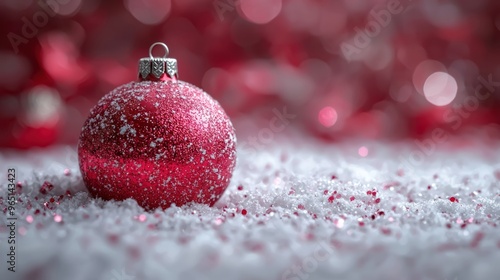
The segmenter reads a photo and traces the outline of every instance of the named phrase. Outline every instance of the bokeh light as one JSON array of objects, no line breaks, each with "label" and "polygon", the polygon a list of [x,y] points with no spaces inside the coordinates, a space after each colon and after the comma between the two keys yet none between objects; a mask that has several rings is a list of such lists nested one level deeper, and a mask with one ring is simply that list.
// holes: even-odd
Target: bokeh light
[{"label": "bokeh light", "polygon": [[[265,126],[277,111],[284,107],[292,118],[285,131],[297,128],[303,133],[329,141],[351,138],[388,139],[411,137],[428,137],[436,127],[447,125],[440,107],[446,106],[463,107],[480,85],[485,94],[495,90],[490,81],[500,81],[500,16],[500,4],[493,1],[400,1],[402,12],[388,12],[392,1],[227,0],[124,0],[118,1],[84,0],[45,1],[8,0],[0,2],[0,27],[6,38],[0,48],[0,124],[4,128],[0,138],[0,147],[30,147],[34,145],[77,142],[79,130],[92,106],[104,95],[116,87],[137,79],[137,60],[148,55],[149,46],[155,42],[165,42],[170,48],[170,57],[178,59],[180,79],[202,88],[221,104],[235,124],[237,133],[248,135]],[[480,102],[470,117],[462,119],[460,127],[453,134],[466,133],[471,128],[500,129],[499,97],[493,93],[486,101]],[[47,110],[47,100],[54,102],[59,120],[45,132],[47,136],[33,137],[41,132],[28,124],[45,127],[52,119],[40,126],[30,117]],[[41,106],[28,106],[27,94],[44,88],[56,94],[57,98],[33,98]],[[344,51],[347,43],[352,53],[348,56]]]},{"label": "bokeh light", "polygon": [[59,14],[65,16],[70,16],[76,14],[79,10],[81,8],[82,0],[68,0],[64,1],[57,1],[65,4],[61,5],[59,5],[59,10],[56,12]]},{"label": "bokeh light", "polygon": [[359,148],[358,151],[359,156],[363,157],[367,157],[369,152],[369,149],[367,147],[363,146]]},{"label": "bokeh light", "polygon": [[451,103],[455,98],[457,94],[457,89],[458,89],[456,80],[452,76],[447,73],[443,72],[435,72],[428,77],[425,82],[424,87],[424,94],[426,99],[431,103],[437,106],[445,106]]},{"label": "bokeh light", "polygon": [[424,94],[424,85],[428,77],[433,73],[439,71],[446,72],[446,67],[441,62],[434,60],[425,60],[418,64],[413,73],[413,77],[412,78],[414,87],[420,94]]},{"label": "bokeh light", "polygon": [[280,12],[282,8],[282,0],[239,0],[239,4],[242,12],[246,18],[250,21],[254,23],[261,24],[265,24],[269,22],[275,18]]},{"label": "bokeh light", "polygon": [[326,127],[330,127],[334,125],[336,122],[338,117],[335,109],[329,106],[328,106],[321,109],[318,114],[318,120],[322,125]]},{"label": "bokeh light", "polygon": [[171,8],[171,0],[125,0],[125,4],[130,13],[139,21],[144,24],[153,25],[161,23],[169,15]]}]

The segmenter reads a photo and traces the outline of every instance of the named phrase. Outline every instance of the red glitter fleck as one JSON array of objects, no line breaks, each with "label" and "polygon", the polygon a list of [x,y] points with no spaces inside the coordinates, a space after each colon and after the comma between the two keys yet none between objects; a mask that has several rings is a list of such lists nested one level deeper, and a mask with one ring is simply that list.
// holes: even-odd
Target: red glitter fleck
[{"label": "red glitter fleck", "polygon": [[242,215],[247,215],[247,210],[245,209],[244,208],[241,212]]},{"label": "red glitter fleck", "polygon": [[223,218],[217,218],[214,220],[214,224],[218,226],[219,226],[225,222],[225,219]]},{"label": "red glitter fleck", "polygon": [[398,182],[390,182],[386,184],[385,184],[383,188],[385,190],[387,190],[391,188],[396,186],[400,186],[400,183]]},{"label": "red glitter fleck", "polygon": [[462,230],[463,229],[468,225],[464,223],[464,224],[461,225]]},{"label": "red glitter fleck", "polygon": [[305,237],[306,240],[311,241],[315,239],[315,235],[312,233],[307,233]]},{"label": "red glitter fleck", "polygon": [[382,233],[386,235],[390,235],[391,234],[391,230],[387,228],[382,228],[380,229]]},{"label": "red glitter fleck", "polygon": [[303,210],[305,209],[304,205],[300,204],[298,205],[298,209]]},{"label": "red glitter fleck", "polygon": [[149,224],[148,227],[148,229],[153,230],[159,229],[158,228],[157,224]]},{"label": "red glitter fleck", "polygon": [[54,187],[50,182],[45,181],[42,185],[39,191],[40,193],[45,194],[46,194],[51,191]]},{"label": "red glitter fleck", "polygon": [[54,220],[56,223],[60,223],[62,220],[62,216],[57,214],[54,216]]},{"label": "red glitter fleck", "polygon": [[454,202],[458,203],[460,201],[454,197],[450,197],[449,200],[453,203]]},{"label": "red glitter fleck", "polygon": [[256,252],[260,252],[264,250],[265,248],[263,244],[259,242],[247,242],[249,243],[245,244],[245,247],[251,251]]},{"label": "red glitter fleck", "polygon": [[432,187],[429,185],[427,187],[428,190],[431,190]]},{"label": "red glitter fleck", "polygon": [[329,204],[330,203],[333,203],[334,199],[335,199],[334,196],[330,196],[328,199]]},{"label": "red glitter fleck", "polygon": [[359,223],[359,226],[363,227],[365,225],[363,221],[359,221],[358,225]]},{"label": "red glitter fleck", "polygon": [[131,258],[135,260],[139,259],[140,255],[141,255],[140,250],[138,247],[132,247],[128,248],[128,253]]},{"label": "red glitter fleck", "polygon": [[35,216],[36,215],[40,214],[40,210],[38,209],[37,208],[34,212]]},{"label": "red glitter fleck", "polygon": [[16,185],[16,192],[18,195],[22,193],[22,183],[20,182],[19,181]]},{"label": "red glitter fleck", "polygon": [[55,201],[55,199],[54,198],[50,198],[49,202],[50,201],[52,203],[56,202]]},{"label": "red glitter fleck", "polygon": [[332,240],[330,243],[332,246],[333,247],[337,249],[341,249],[343,246],[342,242],[341,242],[337,240]]},{"label": "red glitter fleck", "polygon": [[377,191],[375,190],[372,191],[372,196],[376,196],[377,195]]},{"label": "red glitter fleck", "polygon": [[356,197],[352,196],[350,197],[350,201],[352,201],[356,199],[354,198]]},{"label": "red glitter fleck", "polygon": [[226,235],[222,234],[220,234],[219,237],[220,240],[224,242],[227,242],[229,239]]},{"label": "red glitter fleck", "polygon": [[446,226],[449,230],[452,226],[450,223],[447,223]]},{"label": "red glitter fleck", "polygon": [[376,198],[374,202],[377,204],[380,203],[381,199],[380,198],[377,198],[377,200]]},{"label": "red glitter fleck", "polygon": [[371,195],[372,193],[372,191],[370,189],[368,192],[367,190],[367,195]]},{"label": "red glitter fleck", "polygon": [[331,178],[333,180],[337,179],[338,177],[336,175],[332,175]]},{"label": "red glitter fleck", "polygon": [[500,170],[496,170],[494,173],[494,174],[496,178],[496,179],[500,181]]},{"label": "red glitter fleck", "polygon": [[328,194],[328,190],[324,190],[323,194],[324,192],[324,195],[327,195]]},{"label": "red glitter fleck", "polygon": [[243,190],[243,186],[241,185],[240,185],[236,188],[240,191]]},{"label": "red glitter fleck", "polygon": [[477,232],[472,241],[471,242],[470,246],[474,248],[477,247],[484,237],[484,233],[480,232]]},{"label": "red glitter fleck", "polygon": [[373,214],[372,216],[371,214],[371,219],[374,220],[375,220],[376,216]]},{"label": "red glitter fleck", "polygon": [[288,155],[285,153],[283,153],[280,157],[280,158],[282,162],[286,162],[288,159]]},{"label": "red glitter fleck", "polygon": [[115,234],[109,234],[107,238],[110,244],[117,244],[119,240],[119,235]]},{"label": "red glitter fleck", "polygon": [[378,215],[383,216],[385,215],[384,211],[380,211],[379,210]]}]

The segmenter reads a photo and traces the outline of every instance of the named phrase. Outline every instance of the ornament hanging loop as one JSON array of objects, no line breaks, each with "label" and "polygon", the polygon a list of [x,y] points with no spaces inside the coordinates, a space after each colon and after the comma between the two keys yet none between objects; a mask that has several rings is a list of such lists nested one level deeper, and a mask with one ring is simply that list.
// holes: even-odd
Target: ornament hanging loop
[{"label": "ornament hanging loop", "polygon": [[[168,58],[169,53],[169,49],[167,45],[161,42],[156,42],[151,45],[149,49],[149,57],[141,58],[139,62],[138,76],[140,81],[148,80],[149,81],[165,81],[170,80],[177,81],[179,75],[177,65],[177,60],[173,58]],[[163,47],[164,53],[163,57],[153,57],[153,49],[157,46]]]},{"label": "ornament hanging loop", "polygon": [[167,45],[161,42],[157,42],[153,44],[152,44],[149,49],[149,55],[150,59],[154,59],[152,52],[155,46],[160,46],[164,48],[165,53],[163,57],[163,58],[167,58],[169,54],[169,49]]}]

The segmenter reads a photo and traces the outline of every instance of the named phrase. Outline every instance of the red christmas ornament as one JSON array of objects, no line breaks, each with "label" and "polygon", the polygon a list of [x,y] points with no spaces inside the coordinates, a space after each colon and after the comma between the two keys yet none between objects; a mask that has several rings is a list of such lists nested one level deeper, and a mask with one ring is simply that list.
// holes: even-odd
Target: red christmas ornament
[{"label": "red christmas ornament", "polygon": [[[168,47],[160,42],[151,45],[149,58],[142,58],[139,62],[139,82],[133,82],[120,86],[104,96],[92,110],[82,129],[78,149],[79,162],[84,182],[91,195],[105,199],[123,200],[129,198],[133,198],[146,209],[167,208],[173,203],[178,206],[191,202],[213,205],[220,197],[228,186],[235,164],[235,153],[236,139],[233,126],[221,106],[206,93],[197,87],[178,80],[177,63],[176,59],[168,58]],[[164,46],[166,54],[163,58],[152,57],[152,48],[157,45]]]}]

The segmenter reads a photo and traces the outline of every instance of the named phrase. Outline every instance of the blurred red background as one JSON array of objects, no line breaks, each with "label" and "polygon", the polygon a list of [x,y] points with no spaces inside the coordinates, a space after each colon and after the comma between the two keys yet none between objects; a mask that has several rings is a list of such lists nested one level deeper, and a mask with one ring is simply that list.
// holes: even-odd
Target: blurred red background
[{"label": "blurred red background", "polygon": [[500,119],[498,89],[500,85],[500,2],[483,0],[432,1],[428,0],[373,1],[359,0],[131,0],[117,1],[90,0],[2,0],[0,4],[0,28],[3,38],[0,47],[0,147],[27,148],[62,143],[75,143],[88,112],[98,99],[117,86],[137,79],[137,60],[148,55],[149,46],[156,41],[166,42],[170,49],[170,56],[178,59],[180,79],[201,87],[218,100],[235,123],[239,136],[266,126],[277,110],[296,116],[288,122],[290,127],[305,134],[331,141],[352,137],[380,139],[424,138],[440,127],[448,133],[470,133],[470,129],[485,128],[492,137],[498,137]]}]

